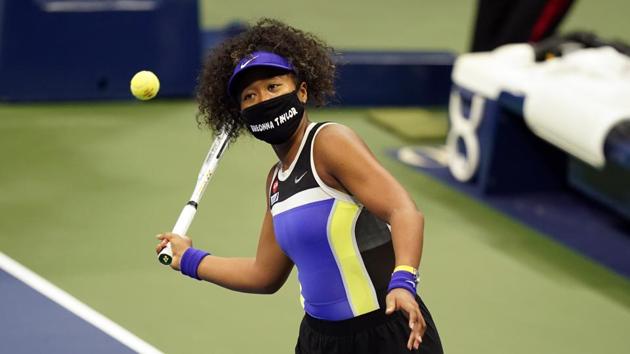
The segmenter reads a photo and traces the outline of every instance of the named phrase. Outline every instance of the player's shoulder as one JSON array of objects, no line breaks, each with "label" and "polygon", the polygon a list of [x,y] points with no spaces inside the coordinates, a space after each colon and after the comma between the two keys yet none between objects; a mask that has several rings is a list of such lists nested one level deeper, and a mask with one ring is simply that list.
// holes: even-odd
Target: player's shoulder
[{"label": "player's shoulder", "polygon": [[335,123],[333,124],[328,124],[320,128],[317,137],[313,143],[313,155],[316,160],[325,165],[329,163],[337,164],[342,163],[348,159],[361,159],[370,153],[368,147],[354,130],[344,125]]},{"label": "player's shoulder", "polygon": [[271,167],[268,173],[266,181],[266,189],[268,189],[272,180],[274,177],[278,164],[276,163],[274,163]]},{"label": "player's shoulder", "polygon": [[325,150],[328,152],[335,152],[333,151],[342,152],[349,149],[352,150],[359,148],[360,150],[366,146],[358,134],[351,128],[339,123],[330,123],[321,127],[317,133],[317,138],[314,142],[314,146],[316,150]]},{"label": "player's shoulder", "polygon": [[317,133],[318,139],[316,139],[316,144],[322,143],[327,145],[335,143],[343,143],[360,142],[361,140],[357,133],[350,128],[342,124],[338,123],[327,123],[320,127]]},{"label": "player's shoulder", "polygon": [[269,198],[270,188],[272,181],[274,178],[278,164],[276,163],[276,164],[272,165],[268,173],[265,186],[265,198],[267,206],[267,210],[268,209],[270,208],[269,203]]}]

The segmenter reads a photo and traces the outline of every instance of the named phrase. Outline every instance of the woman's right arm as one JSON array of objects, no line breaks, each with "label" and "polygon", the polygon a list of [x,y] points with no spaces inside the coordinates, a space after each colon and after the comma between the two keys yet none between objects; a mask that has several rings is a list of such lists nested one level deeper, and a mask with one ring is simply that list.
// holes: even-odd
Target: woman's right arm
[{"label": "woman's right arm", "polygon": [[279,290],[289,276],[293,266],[292,261],[285,255],[276,242],[272,224],[271,213],[267,209],[261,230],[257,253],[255,258],[231,258],[211,256],[206,256],[202,261],[198,269],[198,276],[202,279],[236,291],[252,293],[270,294]]}]

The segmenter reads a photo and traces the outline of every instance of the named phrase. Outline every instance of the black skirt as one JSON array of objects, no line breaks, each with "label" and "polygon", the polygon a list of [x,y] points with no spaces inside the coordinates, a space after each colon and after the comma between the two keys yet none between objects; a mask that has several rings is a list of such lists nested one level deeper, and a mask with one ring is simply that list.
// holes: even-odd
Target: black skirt
[{"label": "black skirt", "polygon": [[342,321],[331,321],[321,320],[305,314],[300,327],[298,340],[295,349],[295,354],[394,354],[403,353],[442,354],[443,350],[438,332],[434,322],[427,308],[420,298],[416,298],[427,327],[418,350],[407,350],[407,344],[411,330],[408,325],[408,321],[399,310],[391,315],[386,315],[383,308],[358,317]]}]

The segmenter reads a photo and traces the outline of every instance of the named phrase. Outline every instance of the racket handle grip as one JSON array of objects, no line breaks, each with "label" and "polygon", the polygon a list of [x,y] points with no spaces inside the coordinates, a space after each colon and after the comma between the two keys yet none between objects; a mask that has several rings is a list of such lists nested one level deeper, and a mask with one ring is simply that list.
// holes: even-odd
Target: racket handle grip
[{"label": "racket handle grip", "polygon": [[[188,229],[192,222],[196,213],[197,209],[197,202],[191,201],[186,204],[181,213],[172,231],[172,233],[183,236],[187,233]],[[166,265],[170,265],[173,257],[170,241],[165,248],[158,254],[158,259],[162,264]]]},{"label": "racket handle grip", "polygon": [[159,252],[158,256],[158,260],[164,265],[170,265],[172,261],[173,257],[172,252],[172,248],[170,242]]},{"label": "racket handle grip", "polygon": [[174,227],[173,228],[172,233],[182,236],[185,236],[195,216],[197,209],[197,203],[191,201],[186,204],[181,213]]}]

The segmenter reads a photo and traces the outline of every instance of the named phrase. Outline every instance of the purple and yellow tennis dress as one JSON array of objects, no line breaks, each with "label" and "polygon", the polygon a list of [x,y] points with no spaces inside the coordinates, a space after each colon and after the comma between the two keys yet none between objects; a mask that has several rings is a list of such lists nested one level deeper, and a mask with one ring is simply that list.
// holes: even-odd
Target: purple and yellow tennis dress
[{"label": "purple and yellow tennis dress", "polygon": [[279,164],[275,171],[269,192],[271,210],[277,242],[285,253],[297,266],[303,307],[308,314],[316,318],[335,321],[348,319],[379,309],[376,290],[387,287],[394,264],[394,257],[389,226],[367,210],[351,196],[327,186],[318,176],[313,159],[313,142],[319,130],[328,123],[311,123],[307,129],[296,158],[287,171],[282,171]]}]

